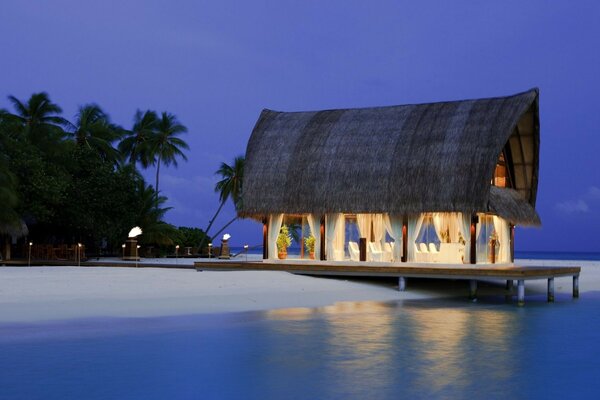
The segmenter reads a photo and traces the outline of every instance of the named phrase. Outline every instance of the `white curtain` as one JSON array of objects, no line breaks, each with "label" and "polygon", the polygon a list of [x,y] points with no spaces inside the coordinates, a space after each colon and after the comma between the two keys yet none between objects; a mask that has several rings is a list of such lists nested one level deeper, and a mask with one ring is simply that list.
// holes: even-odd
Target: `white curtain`
[{"label": "white curtain", "polygon": [[457,220],[459,229],[462,236],[465,241],[464,256],[464,262],[469,263],[470,261],[470,250],[471,246],[470,242],[471,238],[470,231],[471,218],[469,214],[459,213]]},{"label": "white curtain", "polygon": [[402,241],[402,237],[403,219],[401,215],[394,215],[384,214],[383,221],[387,232],[394,241],[393,252],[393,261],[400,261],[402,256],[403,245]]},{"label": "white curtain", "polygon": [[377,242],[381,243],[384,239],[384,229],[383,214],[375,214],[372,216],[373,230],[374,237],[373,238],[373,242]]},{"label": "white curtain", "polygon": [[368,242],[370,240],[371,224],[371,214],[357,214],[357,224],[359,232],[361,238],[366,238]]},{"label": "white curtain", "polygon": [[494,228],[498,237],[499,247],[498,258],[497,262],[504,263],[510,262],[510,230],[509,225],[506,220],[496,216],[493,217]]},{"label": "white curtain", "polygon": [[312,235],[315,239],[315,260],[320,260],[321,241],[320,230],[320,224],[321,216],[316,214],[310,214],[307,216],[307,220]]},{"label": "white curtain", "polygon": [[424,218],[423,214],[413,216],[409,217],[408,222],[408,254],[407,254],[409,262],[416,262],[415,246],[416,240],[421,229],[423,222]]},{"label": "white curtain", "polygon": [[278,251],[276,242],[282,225],[283,219],[284,214],[272,214],[269,216],[268,235],[268,259],[278,259]]},{"label": "white curtain", "polygon": [[330,214],[326,214],[325,229],[326,255],[326,260],[335,260],[336,240],[336,228],[340,219],[341,214],[343,218],[343,214],[335,213]]},{"label": "white curtain", "polygon": [[440,242],[444,242],[444,240],[442,240],[442,232],[444,232],[446,228],[445,224],[444,223],[444,218],[442,213],[433,213],[432,220],[433,218],[433,223],[437,237]]},{"label": "white curtain", "polygon": [[343,213],[339,213],[337,219],[335,230],[335,236],[333,246],[334,248],[333,259],[337,261],[343,261],[345,257],[345,217]]},{"label": "white curtain", "polygon": [[445,214],[446,226],[450,234],[450,239],[451,243],[458,243],[459,221],[461,217],[459,213],[449,213]]}]

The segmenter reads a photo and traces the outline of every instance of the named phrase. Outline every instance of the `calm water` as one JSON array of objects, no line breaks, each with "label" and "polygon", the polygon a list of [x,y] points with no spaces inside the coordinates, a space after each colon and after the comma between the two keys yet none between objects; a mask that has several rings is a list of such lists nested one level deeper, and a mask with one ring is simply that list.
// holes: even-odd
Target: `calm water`
[{"label": "calm water", "polygon": [[208,316],[131,319],[83,320],[69,322],[0,326],[0,398],[5,399],[230,399],[389,399],[468,398],[479,399],[502,398],[597,398],[600,388],[600,297],[599,293],[587,293],[577,301],[561,295],[555,304],[546,304],[542,296],[530,296],[524,309],[505,303],[504,298],[481,299],[479,303],[469,303],[462,299],[405,301],[400,303],[348,303],[317,309],[294,309],[255,313],[236,313]]}]

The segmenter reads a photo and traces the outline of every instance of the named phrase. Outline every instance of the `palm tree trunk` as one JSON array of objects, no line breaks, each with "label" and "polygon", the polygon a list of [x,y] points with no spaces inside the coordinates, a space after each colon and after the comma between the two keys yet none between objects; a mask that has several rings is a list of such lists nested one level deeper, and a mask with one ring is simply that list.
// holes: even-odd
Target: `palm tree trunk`
[{"label": "palm tree trunk", "polygon": [[236,216],[221,228],[214,236],[216,237],[222,232],[230,225],[238,219],[239,217]]},{"label": "palm tree trunk", "polygon": [[201,252],[202,251],[202,247],[206,241],[206,239],[208,236],[209,231],[225,203],[225,201],[222,201],[219,207],[216,212],[213,216],[204,232],[205,234],[201,241],[199,247],[199,251]]},{"label": "palm tree trunk", "polygon": [[160,164],[161,160],[160,157],[158,157],[157,164],[156,178],[155,195],[155,201],[157,202],[158,197],[159,193],[159,178]]}]

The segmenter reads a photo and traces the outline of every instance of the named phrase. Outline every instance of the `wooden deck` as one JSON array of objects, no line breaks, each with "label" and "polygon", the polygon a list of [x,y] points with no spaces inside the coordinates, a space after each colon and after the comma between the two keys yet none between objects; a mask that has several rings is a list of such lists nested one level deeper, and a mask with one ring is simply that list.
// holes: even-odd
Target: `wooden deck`
[{"label": "wooden deck", "polygon": [[496,264],[472,266],[468,265],[443,264],[404,263],[400,265],[396,263],[312,261],[304,260],[258,261],[251,261],[247,262],[218,260],[195,262],[196,271],[284,271],[292,273],[308,275],[369,276],[398,277],[399,281],[399,290],[403,292],[406,288],[406,278],[424,278],[470,280],[470,298],[476,298],[477,280],[485,279],[492,280],[505,280],[507,284],[507,289],[512,291],[513,281],[517,281],[517,296],[519,305],[524,305],[525,287],[525,280],[548,279],[548,302],[554,301],[554,279],[562,277],[573,277],[573,297],[579,297],[579,276],[581,268],[576,266],[568,267],[552,267],[505,265]]}]

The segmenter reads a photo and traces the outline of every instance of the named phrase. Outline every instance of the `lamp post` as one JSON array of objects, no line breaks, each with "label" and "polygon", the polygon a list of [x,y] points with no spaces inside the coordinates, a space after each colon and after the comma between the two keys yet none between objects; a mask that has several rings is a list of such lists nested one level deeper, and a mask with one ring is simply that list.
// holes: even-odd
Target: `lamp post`
[{"label": "lamp post", "polygon": [[77,252],[78,254],[78,267],[80,267],[81,254],[81,250],[82,244],[80,243],[77,244],[78,248]]},{"label": "lamp post", "polygon": [[28,262],[28,266],[31,267],[31,255],[32,247],[33,243],[31,242],[29,242],[29,251]]},{"label": "lamp post", "polygon": [[209,260],[211,257],[212,243],[211,241],[208,245],[208,256]]},{"label": "lamp post", "polygon": [[122,259],[126,258],[125,257],[125,252],[126,244],[122,244]]},{"label": "lamp post", "polygon": [[178,251],[180,247],[181,246],[177,245],[175,246],[176,260],[176,264],[178,264]]},{"label": "lamp post", "polygon": [[136,264],[136,269],[138,266],[138,253],[141,246],[139,245],[137,245],[136,248],[136,258],[135,256]]},{"label": "lamp post", "polygon": [[244,246],[245,256],[245,260],[247,263],[248,259],[248,250],[249,246],[246,244]]}]

